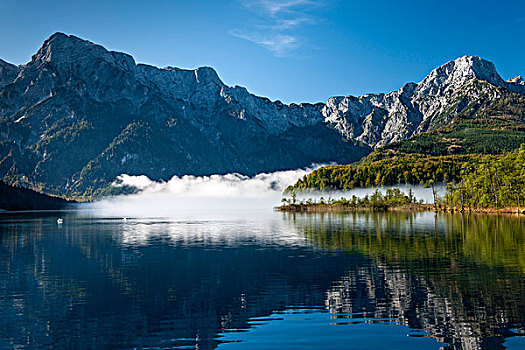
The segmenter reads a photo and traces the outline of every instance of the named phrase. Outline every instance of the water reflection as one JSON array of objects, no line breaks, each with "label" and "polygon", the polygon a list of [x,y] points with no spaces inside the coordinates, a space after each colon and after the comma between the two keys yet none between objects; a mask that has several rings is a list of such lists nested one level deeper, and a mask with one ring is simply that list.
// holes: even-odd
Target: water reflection
[{"label": "water reflection", "polygon": [[359,269],[350,271],[331,287],[327,294],[327,304],[333,314],[350,318],[366,316],[373,318],[394,318],[413,328],[428,329],[434,337],[454,348],[466,349],[501,348],[505,337],[525,334],[525,286],[523,273],[525,269],[525,221],[523,217],[509,217],[478,215],[460,215],[421,213],[356,213],[347,215],[310,215],[284,214],[285,220],[291,221],[299,228],[312,244],[329,249],[348,249],[366,252],[376,262]]},{"label": "water reflection", "polygon": [[[192,348],[207,349],[236,347],[244,349],[261,342],[263,348],[277,339],[296,344],[322,344],[322,336],[312,330],[318,329],[340,340],[341,348],[357,339],[362,348],[372,346],[380,333],[384,342],[410,347],[439,347],[442,341],[452,348],[503,348],[505,337],[523,334],[525,318],[524,255],[525,227],[523,219],[506,217],[442,216],[395,213],[384,214],[314,215],[280,214],[259,218],[247,215],[245,219],[203,220],[179,220],[156,218],[106,218],[74,213],[61,213],[65,224],[56,225],[56,215],[1,215],[0,221],[0,348]],[[289,316],[291,307],[315,311],[307,317]],[[409,326],[411,330],[386,327],[394,324]],[[380,322],[385,328],[370,328],[373,322]],[[406,334],[427,336],[435,339],[410,337]],[[301,330],[301,339],[292,336]]]},{"label": "water reflection", "polygon": [[383,213],[362,212],[364,213],[332,214],[310,214],[282,213],[284,221],[293,223],[308,239],[312,244],[329,249],[353,248],[363,250],[377,258],[389,259],[391,263],[401,264],[400,259],[408,259],[411,266],[416,259],[439,259],[446,258],[460,260],[470,259],[473,263],[504,267],[525,272],[525,216],[513,216],[444,214],[403,212]]}]

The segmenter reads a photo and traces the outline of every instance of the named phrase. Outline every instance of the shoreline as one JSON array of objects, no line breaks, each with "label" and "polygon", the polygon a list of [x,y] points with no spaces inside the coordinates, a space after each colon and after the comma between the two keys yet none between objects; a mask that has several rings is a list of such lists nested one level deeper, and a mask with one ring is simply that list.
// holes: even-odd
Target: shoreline
[{"label": "shoreline", "polygon": [[274,211],[289,212],[312,212],[316,213],[333,212],[346,212],[369,211],[383,212],[388,211],[433,211],[435,207],[431,204],[421,204],[415,203],[398,206],[356,206],[333,204],[322,204],[316,203],[314,204],[291,204],[274,207]]},{"label": "shoreline", "polygon": [[337,212],[335,213],[348,212],[368,211],[375,212],[397,211],[418,212],[430,211],[448,213],[468,213],[491,214],[510,214],[525,215],[525,208],[462,208],[437,208],[432,204],[424,204],[414,203],[398,206],[379,206],[375,207],[371,206],[352,206],[333,204],[316,204],[291,204],[274,207],[274,211],[287,212],[301,212],[322,213]]}]

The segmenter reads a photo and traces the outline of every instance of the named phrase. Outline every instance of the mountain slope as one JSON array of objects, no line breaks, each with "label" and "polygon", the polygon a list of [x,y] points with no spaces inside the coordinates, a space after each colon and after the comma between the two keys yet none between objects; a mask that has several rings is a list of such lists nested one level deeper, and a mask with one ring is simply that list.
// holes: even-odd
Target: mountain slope
[{"label": "mountain slope", "polygon": [[0,88],[13,81],[16,77],[19,72],[19,67],[16,66],[6,62],[0,59]]},{"label": "mountain slope", "polygon": [[[421,132],[409,138],[388,144],[377,149],[359,162],[351,165],[337,165],[320,168],[301,179],[287,189],[287,193],[297,190],[347,190],[357,187],[389,186],[402,183],[409,184],[426,184],[430,182],[456,182],[474,171],[479,164],[500,157],[503,153],[515,150],[525,143],[525,95],[513,92],[485,81],[475,79],[458,90],[457,98],[444,108],[431,131]],[[474,90],[477,97],[466,103],[462,102]],[[462,108],[457,107],[463,103]]]},{"label": "mountain slope", "polygon": [[[478,98],[467,102],[461,94],[450,106],[441,113],[441,122],[430,131],[418,134],[411,138],[386,145],[375,152],[381,154],[391,150],[403,153],[415,153],[432,155],[461,154],[498,154],[514,150],[525,142],[525,95],[511,92],[501,87],[495,86],[487,82],[475,80],[461,91],[467,96],[472,89],[478,92]],[[460,110],[458,105],[462,105]]]},{"label": "mountain slope", "polygon": [[375,94],[358,97],[331,97],[322,111],[326,121],[348,138],[359,140],[375,148],[406,139],[422,132],[431,131],[448,124],[454,116],[462,112],[474,103],[481,103],[485,104],[499,100],[508,93],[525,94],[525,87],[520,76],[506,82],[500,77],[492,63],[478,57],[464,56],[435,69],[418,84],[412,83],[407,84],[399,90],[386,94]]},{"label": "mountain slope", "polygon": [[0,182],[0,209],[5,210],[56,210],[65,209],[74,204],[74,202],[55,197],[48,196],[26,188],[22,188],[8,185],[1,181]]},{"label": "mountain slope", "polygon": [[[226,86],[212,68],[206,66],[191,71],[172,67],[159,68],[137,63],[127,54],[109,51],[100,46],[73,36],[57,33],[48,39],[26,65],[15,66],[0,60],[0,178],[11,184],[23,183],[50,193],[79,198],[98,194],[121,174],[146,175],[155,180],[166,180],[175,175],[239,172],[247,174],[303,167],[316,163],[352,163],[370,153],[373,149],[403,152],[402,147],[422,149],[428,140],[435,151],[419,152],[433,155],[478,152],[489,140],[499,139],[506,143],[483,153],[498,153],[502,150],[515,148],[524,138],[524,107],[525,83],[519,76],[506,82],[499,76],[493,64],[478,57],[464,56],[435,69],[419,83],[410,83],[392,93],[330,98],[326,104],[285,104],[250,94],[245,88]],[[486,138],[478,138],[478,129],[488,133]]]},{"label": "mountain slope", "polygon": [[243,87],[231,87],[224,85],[213,69],[205,67],[194,70],[184,70],[170,67],[163,69],[135,63],[130,55],[110,51],[82,39],[58,33],[48,39],[28,64],[20,67],[8,66],[7,78],[17,76],[0,89],[0,177],[11,183],[28,182],[52,193],[78,196],[93,193],[112,182],[120,174],[145,174],[155,180],[165,180],[175,175],[239,172],[251,175],[259,172],[304,167],[313,163],[352,162],[369,153],[369,148],[351,140],[343,139],[337,131],[325,126],[320,112],[323,104],[284,104],[252,95]]},{"label": "mountain slope", "polygon": [[[328,117],[339,122],[342,132],[356,132],[359,120],[354,113],[356,104],[375,101],[371,114],[382,114],[384,119],[378,118],[370,125],[375,128],[378,143],[369,143],[376,150],[356,164],[322,167],[301,179],[287,189],[287,193],[297,190],[346,190],[358,187],[389,186],[401,183],[412,184],[425,184],[429,182],[442,182],[459,181],[474,170],[481,163],[495,158],[488,155],[496,155],[515,150],[525,143],[525,96],[521,76],[504,82],[496,72],[493,65],[474,57],[462,57],[435,70],[419,84],[411,84],[409,90],[405,88],[387,95],[357,98],[343,98],[355,104],[347,103],[343,109],[344,115],[332,115]],[[365,132],[355,138],[363,141],[374,140],[362,128]],[[390,102],[390,109],[381,109],[377,101]],[[398,123],[392,123],[397,117],[403,119]],[[329,101],[323,113],[331,106]]]}]

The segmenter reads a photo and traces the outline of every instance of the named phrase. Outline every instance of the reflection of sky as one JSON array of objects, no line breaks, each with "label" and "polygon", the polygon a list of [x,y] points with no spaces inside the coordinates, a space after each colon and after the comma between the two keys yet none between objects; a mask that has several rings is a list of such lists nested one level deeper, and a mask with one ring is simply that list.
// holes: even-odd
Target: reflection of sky
[{"label": "reflection of sky", "polygon": [[132,195],[112,197],[98,202],[80,205],[80,209],[88,209],[92,215],[110,217],[166,217],[184,219],[248,219],[254,216],[261,217],[272,213],[273,207],[279,205],[282,193],[286,187],[294,183],[300,178],[311,172],[315,168],[310,168],[259,174],[253,177],[249,177],[238,174],[215,175],[198,177],[194,176],[174,177],[166,182],[155,182],[144,176],[133,176],[123,175],[119,177],[116,186],[128,186],[140,189],[141,193]]},{"label": "reflection of sky", "polygon": [[[105,210],[85,210],[60,214],[64,220],[63,225],[56,225],[56,217],[14,217],[9,221],[1,220],[0,271],[0,295],[6,295],[0,302],[5,319],[0,321],[0,333],[22,344],[30,333],[60,341],[64,335],[80,330],[79,341],[97,340],[100,344],[114,342],[153,345],[185,340],[202,349],[212,348],[214,341],[243,341],[239,343],[224,343],[218,347],[261,348],[307,348],[329,344],[334,348],[375,348],[380,340],[392,348],[408,348],[412,345],[439,347],[438,341],[456,341],[456,348],[500,348],[504,338],[496,331],[507,328],[510,322],[521,322],[519,276],[464,255],[470,234],[460,235],[461,225],[451,222],[452,216],[423,212],[323,214],[282,213],[245,207],[236,209],[234,216],[192,219],[142,216],[108,217]],[[394,248],[405,245],[430,253],[419,255]],[[483,249],[496,243],[488,237],[473,247]],[[351,249],[330,249],[346,242],[350,242]],[[494,227],[492,222],[474,222],[484,227]],[[291,310],[295,306],[303,306],[306,311]],[[438,340],[420,338],[422,334]],[[505,219],[497,222],[503,228]],[[434,257],[427,266],[427,257]],[[368,252],[367,257],[357,250]]]},{"label": "reflection of sky", "polygon": [[375,320],[368,318],[340,318],[322,309],[290,309],[285,311],[275,313],[268,317],[260,317],[252,318],[250,323],[255,328],[250,328],[248,332],[228,332],[221,335],[219,339],[226,342],[217,348],[225,350],[244,349],[254,350],[259,349],[299,349],[303,348],[314,349],[398,349],[401,345],[403,349],[438,349],[445,344],[430,338],[420,338],[428,333],[424,331],[411,330],[409,327],[398,324],[393,319]]},{"label": "reflection of sky", "polygon": [[[123,212],[100,210],[80,210],[64,217],[63,230],[67,231],[68,225],[89,225],[93,229],[102,229],[110,228],[119,233],[114,236],[115,241],[126,246],[143,246],[159,240],[172,245],[187,247],[196,246],[218,246],[237,247],[247,244],[258,244],[279,247],[308,246],[312,243],[304,236],[304,228],[338,230],[343,227],[358,232],[366,232],[387,231],[392,229],[392,218],[395,218],[395,228],[398,232],[410,234],[417,232],[425,233],[432,232],[445,234],[447,218],[440,215],[436,216],[434,212],[411,212],[404,215],[368,212],[352,213],[344,215],[316,213],[309,214],[276,212],[269,209],[264,210],[246,207],[236,209],[232,212],[218,210],[212,213],[188,210],[171,212],[173,216],[159,217],[149,217],[147,212],[128,212],[123,214],[138,214],[130,217],[114,217]],[[50,223],[54,225],[53,218]]]},{"label": "reflection of sky", "polygon": [[156,238],[167,239],[173,243],[182,246],[214,245],[225,246],[237,246],[245,244],[252,244],[292,246],[303,245],[305,238],[299,235],[294,227],[285,223],[277,217],[264,223],[254,220],[235,220],[221,221],[217,220],[191,221],[166,221],[162,222],[135,220],[128,220],[122,227],[122,234],[121,239],[123,244],[130,245],[145,244],[149,241]]},{"label": "reflection of sky", "polygon": [[[126,245],[143,245],[154,239],[169,240],[172,244],[185,245],[218,244],[232,246],[256,243],[276,245],[304,245],[305,239],[302,229],[306,227],[324,227],[335,228],[343,225],[359,231],[380,229],[384,232],[391,224],[387,215],[372,212],[352,213],[344,215],[317,213],[306,214],[275,212],[267,198],[243,199],[233,198],[210,198],[192,201],[190,206],[183,206],[180,197],[165,206],[157,207],[152,206],[163,202],[158,200],[158,194],[152,195],[151,202],[143,199],[150,194],[132,196],[133,204],[126,204],[122,197],[116,201],[109,201],[95,207],[73,211],[70,217],[64,216],[64,225],[77,223],[81,221],[91,225],[114,225],[120,233],[116,240]],[[411,212],[404,216],[396,216],[396,229],[401,232],[426,231],[445,232],[445,218],[436,216],[433,211]],[[170,194],[160,194],[169,198]]]}]

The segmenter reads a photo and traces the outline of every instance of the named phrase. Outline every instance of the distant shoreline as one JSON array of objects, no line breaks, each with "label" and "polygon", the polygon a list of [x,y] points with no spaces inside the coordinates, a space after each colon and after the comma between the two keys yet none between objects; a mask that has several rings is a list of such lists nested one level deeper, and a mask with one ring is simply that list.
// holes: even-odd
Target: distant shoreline
[{"label": "distant shoreline", "polygon": [[71,200],[67,200],[63,198],[50,196],[31,189],[10,185],[0,180],[0,210],[11,211],[43,210],[58,210],[65,209],[78,202]]},{"label": "distant shoreline", "polygon": [[274,207],[274,211],[289,212],[312,212],[316,213],[333,212],[346,212],[369,211],[381,212],[388,211],[433,211],[435,207],[431,204],[424,204],[414,203],[397,206],[387,206],[383,205],[375,206],[354,206],[350,205],[328,204],[312,203],[314,204],[290,204]]},{"label": "distant shoreline", "polygon": [[426,204],[414,203],[397,206],[357,206],[333,204],[326,204],[314,203],[312,204],[290,204],[274,207],[274,211],[285,212],[299,212],[322,213],[327,213],[336,212],[334,213],[367,211],[374,212],[399,211],[416,212],[422,212],[429,211],[451,213],[471,213],[494,214],[525,214],[525,208],[472,208],[449,208],[437,208],[432,204]]}]

